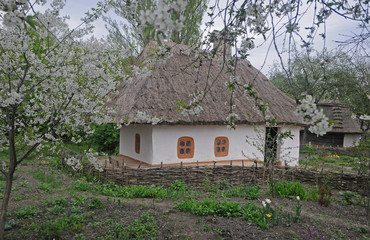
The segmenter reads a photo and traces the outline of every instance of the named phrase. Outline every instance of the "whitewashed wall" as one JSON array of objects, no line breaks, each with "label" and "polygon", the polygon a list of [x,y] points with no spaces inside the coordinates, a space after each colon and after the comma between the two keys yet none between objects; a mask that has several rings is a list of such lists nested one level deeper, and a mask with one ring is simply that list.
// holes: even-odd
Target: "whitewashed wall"
[{"label": "whitewashed wall", "polygon": [[[263,156],[254,146],[249,146],[246,142],[246,136],[252,138],[256,138],[256,134],[252,126],[242,126],[238,125],[236,130],[230,130],[225,127],[227,126],[208,125],[196,126],[172,126],[162,125],[153,127],[153,162],[150,164],[171,163],[206,161],[236,160],[257,158],[263,161]],[[194,138],[194,157],[190,159],[179,159],[177,155],[177,143],[179,138],[187,136]],[[228,137],[229,141],[229,152],[228,156],[222,157],[215,157],[214,152],[214,144],[215,138],[221,136]],[[243,156],[242,151],[248,156]]]},{"label": "whitewashed wall", "polygon": [[282,162],[283,166],[285,163],[290,166],[294,166],[298,165],[299,157],[300,135],[300,127],[298,126],[283,126],[280,128],[280,132],[285,132],[290,130],[293,136],[293,139],[288,138],[284,140],[282,144],[278,147],[278,159]]},{"label": "whitewashed wall", "polygon": [[357,145],[359,141],[361,134],[344,134],[343,143],[343,147],[349,147]]},{"label": "whitewashed wall", "polygon": [[[249,125],[238,125],[236,130],[229,130],[225,126],[209,125],[191,126],[147,125],[142,125],[131,124],[131,125],[122,127],[120,131],[120,154],[154,165],[163,162],[163,164],[195,162],[231,160],[254,159],[261,161],[265,160],[261,149],[264,149],[265,127],[263,126],[257,128]],[[281,131],[291,130],[294,136],[292,140],[287,138],[278,149],[279,157],[283,163],[285,159],[288,165],[297,165],[299,157],[299,127],[281,127]],[[179,159],[177,155],[177,142],[180,137],[192,137],[194,140],[194,157],[189,159]],[[214,152],[214,142],[216,137],[227,137],[229,140],[229,152],[227,156],[223,157],[215,157]],[[141,141],[140,152],[138,155],[135,151],[135,134],[140,134]]]},{"label": "whitewashed wall", "polygon": [[[126,156],[133,158],[137,160],[144,161],[150,163],[153,157],[152,137],[152,133],[153,125],[143,125],[131,124],[128,126],[123,126],[120,130],[120,146],[119,153]],[[140,133],[140,152],[138,155],[135,151],[135,135]]]}]

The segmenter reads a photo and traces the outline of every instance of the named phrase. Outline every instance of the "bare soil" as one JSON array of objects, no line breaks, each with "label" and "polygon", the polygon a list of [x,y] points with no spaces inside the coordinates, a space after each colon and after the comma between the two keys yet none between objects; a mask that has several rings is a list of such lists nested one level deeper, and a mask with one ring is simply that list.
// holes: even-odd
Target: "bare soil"
[{"label": "bare soil", "polygon": [[[58,218],[50,212],[50,208],[45,202],[61,197],[71,199],[76,195],[87,197],[86,203],[93,199],[100,199],[106,207],[105,209],[90,209],[84,206],[79,214],[92,213],[88,220],[75,229],[66,229],[58,236],[44,237],[48,239],[97,239],[110,233],[113,228],[106,226],[116,223],[127,225],[141,216],[144,212],[151,211],[159,228],[158,239],[262,239],[370,239],[370,229],[364,208],[358,205],[345,206],[341,204],[341,199],[337,191],[333,191],[332,203],[327,207],[321,206],[316,202],[302,201],[302,216],[298,223],[283,224],[263,230],[241,218],[226,218],[210,216],[197,216],[190,213],[179,212],[175,204],[180,199],[122,199],[112,198],[92,192],[78,192],[71,187],[76,176],[71,176],[46,164],[36,163],[30,163],[21,166],[16,173],[16,178],[9,207],[9,219],[13,224],[6,232],[6,239],[41,239],[41,232],[36,232],[32,226],[44,224]],[[29,172],[38,170],[52,176],[64,185],[52,189],[48,192],[40,189],[41,181],[34,178]],[[273,202],[283,206],[283,210],[292,212],[296,204],[296,200],[292,198],[273,198],[265,193],[260,199],[252,201],[260,205],[263,199],[270,198]],[[41,211],[38,215],[24,219],[18,218],[14,212],[20,209],[33,205]],[[248,201],[239,197],[231,200],[243,203]]]}]

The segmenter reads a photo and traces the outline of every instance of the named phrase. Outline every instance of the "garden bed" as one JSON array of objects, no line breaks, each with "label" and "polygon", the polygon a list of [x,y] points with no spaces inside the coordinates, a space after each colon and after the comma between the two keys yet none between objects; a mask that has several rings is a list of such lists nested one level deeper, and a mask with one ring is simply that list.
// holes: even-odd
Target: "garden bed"
[{"label": "garden bed", "polygon": [[[6,239],[144,239],[152,238],[157,239],[306,239],[369,239],[370,230],[364,209],[361,205],[361,198],[350,196],[351,202],[345,202],[345,198],[334,190],[328,208],[317,203],[317,189],[297,183],[293,191],[302,195],[299,202],[294,194],[289,194],[288,190],[283,190],[285,185],[276,192],[278,196],[273,197],[266,187],[242,185],[234,186],[225,181],[215,184],[205,181],[203,185],[196,188],[187,186],[179,180],[168,187],[154,186],[141,186],[121,187],[114,184],[103,184],[95,181],[87,182],[85,177],[77,178],[43,163],[34,163],[23,165],[16,174],[9,211]],[[270,209],[263,208],[262,201],[271,200]],[[302,208],[298,218],[295,220],[298,201]],[[279,222],[274,222],[274,216],[281,218]],[[183,204],[187,201],[193,204]]]}]

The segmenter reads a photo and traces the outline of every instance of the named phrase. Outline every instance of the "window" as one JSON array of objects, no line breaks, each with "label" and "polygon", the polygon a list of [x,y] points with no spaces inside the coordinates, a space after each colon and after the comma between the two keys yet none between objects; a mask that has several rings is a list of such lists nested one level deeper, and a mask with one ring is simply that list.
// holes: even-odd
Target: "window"
[{"label": "window", "polygon": [[135,151],[138,155],[140,152],[140,134],[135,134]]},{"label": "window", "polygon": [[227,137],[216,137],[215,140],[214,148],[214,152],[216,157],[221,157],[226,156],[228,155],[229,147],[229,141]]},{"label": "window", "polygon": [[194,142],[193,138],[189,137],[182,137],[178,139],[177,150],[178,159],[179,158],[193,158],[194,154]]}]

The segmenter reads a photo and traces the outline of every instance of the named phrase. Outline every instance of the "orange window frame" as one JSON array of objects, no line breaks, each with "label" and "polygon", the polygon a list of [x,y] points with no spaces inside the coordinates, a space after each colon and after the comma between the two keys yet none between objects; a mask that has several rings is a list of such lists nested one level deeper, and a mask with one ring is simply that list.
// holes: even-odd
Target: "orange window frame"
[{"label": "orange window frame", "polygon": [[135,134],[135,151],[138,155],[140,152],[140,134]]},{"label": "orange window frame", "polygon": [[214,151],[215,157],[223,157],[228,155],[229,149],[229,139],[226,137],[217,137],[215,138],[214,147]]},{"label": "orange window frame", "polygon": [[194,157],[194,151],[195,147],[194,145],[194,141],[192,137],[181,137],[178,139],[177,146],[177,155],[179,159],[192,158]]}]

